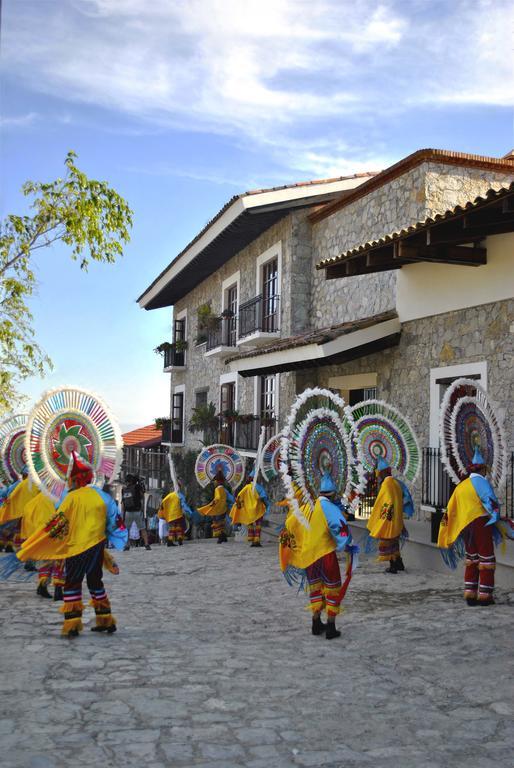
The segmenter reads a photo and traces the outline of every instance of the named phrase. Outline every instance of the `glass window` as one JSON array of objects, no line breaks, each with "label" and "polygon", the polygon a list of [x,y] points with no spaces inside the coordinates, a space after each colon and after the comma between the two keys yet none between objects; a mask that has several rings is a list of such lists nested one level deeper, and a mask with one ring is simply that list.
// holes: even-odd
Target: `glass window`
[{"label": "glass window", "polygon": [[171,442],[175,444],[179,444],[183,443],[183,432],[184,410],[184,393],[174,393],[172,400],[172,427]]},{"label": "glass window", "polygon": [[262,330],[265,332],[274,332],[278,330],[278,316],[279,296],[278,273],[278,258],[274,258],[263,265],[262,270]]}]

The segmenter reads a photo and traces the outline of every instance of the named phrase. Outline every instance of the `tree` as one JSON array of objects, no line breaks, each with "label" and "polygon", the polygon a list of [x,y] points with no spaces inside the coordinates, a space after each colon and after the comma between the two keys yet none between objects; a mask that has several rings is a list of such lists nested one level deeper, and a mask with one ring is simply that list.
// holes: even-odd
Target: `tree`
[{"label": "tree", "polygon": [[70,151],[65,159],[66,177],[47,183],[27,181],[22,188],[23,195],[33,198],[31,203],[32,215],[10,215],[0,223],[0,413],[10,410],[20,399],[17,389],[20,381],[32,375],[42,375],[52,367],[51,360],[34,340],[33,317],[28,308],[27,301],[36,288],[36,279],[31,267],[31,258],[34,252],[60,241],[71,248],[71,259],[80,260],[80,268],[86,271],[90,260],[112,263],[123,254],[123,247],[130,239],[129,229],[132,225],[132,212],[125,200],[105,182],[89,179],[75,164],[76,153]]}]

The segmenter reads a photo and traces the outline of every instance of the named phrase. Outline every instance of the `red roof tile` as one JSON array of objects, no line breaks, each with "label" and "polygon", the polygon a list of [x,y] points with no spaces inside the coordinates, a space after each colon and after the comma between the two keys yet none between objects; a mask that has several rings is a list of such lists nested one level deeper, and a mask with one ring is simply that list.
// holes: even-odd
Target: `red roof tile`
[{"label": "red roof tile", "polygon": [[162,439],[162,430],[156,429],[155,424],[150,425],[133,430],[122,435],[124,446],[141,447],[150,447],[161,443]]}]

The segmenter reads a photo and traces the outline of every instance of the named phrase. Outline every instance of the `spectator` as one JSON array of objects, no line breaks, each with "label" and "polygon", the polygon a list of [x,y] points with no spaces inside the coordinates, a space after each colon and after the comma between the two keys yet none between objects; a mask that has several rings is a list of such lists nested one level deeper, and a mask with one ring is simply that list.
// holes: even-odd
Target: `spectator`
[{"label": "spectator", "polygon": [[143,512],[144,486],[137,476],[128,474],[126,477],[126,481],[122,491],[122,507],[124,515],[124,524],[129,531],[133,523],[135,523],[142,537],[146,550],[151,550],[148,538]]}]

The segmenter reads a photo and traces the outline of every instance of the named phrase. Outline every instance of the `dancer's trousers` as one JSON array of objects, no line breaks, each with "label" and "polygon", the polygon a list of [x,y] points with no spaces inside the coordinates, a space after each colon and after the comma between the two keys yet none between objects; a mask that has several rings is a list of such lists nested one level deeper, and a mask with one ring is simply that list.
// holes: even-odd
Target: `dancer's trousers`
[{"label": "dancer's trousers", "polygon": [[65,583],[63,591],[63,598],[64,604],[61,610],[64,614],[64,621],[62,633],[66,634],[73,629],[81,630],[83,606],[82,599],[82,583],[85,576],[91,599],[91,604],[95,610],[97,627],[109,627],[116,623],[111,613],[110,603],[107,597],[103,582],[103,559],[105,544],[104,540],[80,554],[66,559],[65,564]]},{"label": "dancer's trousers", "polygon": [[464,575],[465,587],[464,597],[471,599],[477,599],[481,602],[490,602],[493,596],[496,561],[495,557],[492,527],[485,524],[491,519],[487,516],[477,518],[464,529],[465,555],[465,571]]},{"label": "dancer's trousers", "polygon": [[335,552],[331,552],[314,562],[306,569],[310,600],[310,607],[313,612],[318,612],[326,609],[327,616],[336,616],[340,611],[340,605],[344,594],[342,589],[341,576],[338,559]]},{"label": "dancer's trousers", "polygon": [[253,543],[260,543],[262,524],[263,517],[262,516],[253,523],[248,525],[248,531],[247,538],[248,542]]}]

